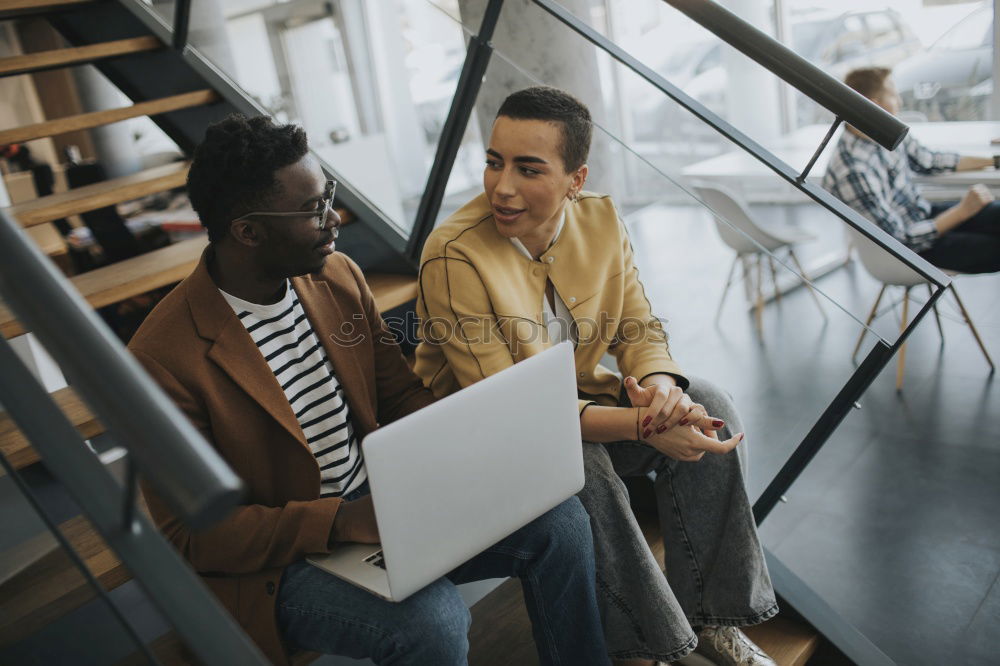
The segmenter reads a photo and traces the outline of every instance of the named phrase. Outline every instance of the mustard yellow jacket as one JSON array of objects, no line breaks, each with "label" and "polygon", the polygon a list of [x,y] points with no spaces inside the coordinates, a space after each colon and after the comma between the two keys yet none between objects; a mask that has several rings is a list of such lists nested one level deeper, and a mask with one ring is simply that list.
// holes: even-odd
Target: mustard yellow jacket
[{"label": "mustard yellow jacket", "polygon": [[609,197],[584,192],[578,202],[567,205],[565,224],[555,243],[537,260],[530,260],[497,231],[485,193],[463,206],[432,232],[422,252],[417,309],[421,322],[415,370],[437,398],[447,395],[544,350],[550,344],[542,313],[545,283],[549,279],[573,316],[577,341],[574,353],[581,413],[590,404],[617,405],[622,382],[618,375],[599,364],[605,353],[613,354],[623,375],[640,379],[656,373],[672,374],[685,389],[688,382],[670,356],[666,333],[654,315],[639,279],[628,234]]}]

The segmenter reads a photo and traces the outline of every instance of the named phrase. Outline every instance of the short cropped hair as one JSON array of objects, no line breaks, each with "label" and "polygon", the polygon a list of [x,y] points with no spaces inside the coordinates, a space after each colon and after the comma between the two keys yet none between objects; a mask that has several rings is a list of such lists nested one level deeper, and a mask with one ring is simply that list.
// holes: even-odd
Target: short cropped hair
[{"label": "short cropped hair", "polygon": [[568,93],[556,88],[544,86],[537,86],[515,92],[506,98],[497,113],[497,117],[505,117],[521,120],[539,120],[557,123],[561,127],[562,141],[560,152],[567,173],[574,171],[587,162],[592,135],[592,121],[590,113],[586,106],[576,98]]},{"label": "short cropped hair", "polygon": [[308,151],[306,133],[300,126],[275,124],[268,116],[247,117],[240,114],[232,114],[223,120],[209,126],[201,144],[196,148],[187,180],[188,194],[192,205],[213,243],[225,237],[230,222],[244,214],[263,208],[280,192],[280,185],[275,176],[275,171],[299,161]]},{"label": "short cropped hair", "polygon": [[872,99],[879,96],[883,92],[887,80],[891,74],[892,69],[884,67],[865,67],[852,70],[846,76],[844,82],[845,84],[867,98]]}]

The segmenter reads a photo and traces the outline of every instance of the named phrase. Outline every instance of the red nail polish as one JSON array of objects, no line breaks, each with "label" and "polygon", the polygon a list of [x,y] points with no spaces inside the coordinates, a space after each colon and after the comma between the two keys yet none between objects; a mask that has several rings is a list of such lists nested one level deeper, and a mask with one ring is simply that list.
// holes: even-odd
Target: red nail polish
[{"label": "red nail polish", "polygon": [[651,421],[652,416],[647,416],[643,421],[642,423],[643,427],[648,426]]},{"label": "red nail polish", "polygon": [[683,417],[679,423],[679,425],[683,426],[688,424],[688,420],[687,417]]},{"label": "red nail polish", "polygon": [[745,437],[745,434],[743,433],[742,432],[739,436],[739,441],[742,442]]},{"label": "red nail polish", "polygon": [[717,420],[713,420],[713,426],[717,428],[721,428],[725,425],[724,421],[716,419]]},{"label": "red nail polish", "polygon": [[659,433],[663,433],[666,429],[666,425],[661,424],[661,425],[656,428],[656,432]]},{"label": "red nail polish", "polygon": [[644,438],[648,437],[651,433],[651,430],[647,428],[643,433],[643,438]]}]

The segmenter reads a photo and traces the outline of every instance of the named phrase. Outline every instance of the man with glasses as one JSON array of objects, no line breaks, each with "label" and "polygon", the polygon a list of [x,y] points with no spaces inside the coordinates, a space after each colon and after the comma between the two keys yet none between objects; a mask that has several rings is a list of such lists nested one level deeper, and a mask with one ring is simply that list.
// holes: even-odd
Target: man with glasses
[{"label": "man with glasses", "polygon": [[337,542],[379,542],[359,441],[368,433],[434,401],[407,365],[381,317],[357,264],[334,250],[340,218],[333,209],[336,182],[328,180],[309,150],[303,129],[261,117],[232,116],[210,127],[195,154],[188,178],[188,194],[211,241],[194,272],[156,306],[128,347],[247,485],[246,502],[214,526],[195,532],[182,525],[147,486],[143,490],[156,523],[273,662],[288,664],[287,649],[294,648],[399,664],[465,664],[470,615],[454,584],[460,582],[516,575],[531,583],[525,594],[542,663],[606,664],[607,658],[595,597],[593,549],[588,516],[573,497],[401,603],[386,602],[305,562],[306,554],[328,552]]}]

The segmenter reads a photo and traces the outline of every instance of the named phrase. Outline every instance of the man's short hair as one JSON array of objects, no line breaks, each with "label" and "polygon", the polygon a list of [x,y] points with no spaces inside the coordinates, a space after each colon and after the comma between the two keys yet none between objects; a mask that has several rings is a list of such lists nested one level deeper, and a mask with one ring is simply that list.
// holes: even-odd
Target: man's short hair
[{"label": "man's short hair", "polygon": [[879,96],[883,91],[887,80],[891,74],[892,69],[884,67],[865,67],[852,70],[846,76],[844,80],[845,84],[867,98],[872,99]]},{"label": "man's short hair", "polygon": [[518,91],[507,97],[497,113],[497,117],[505,117],[521,120],[539,120],[557,123],[561,127],[562,141],[560,152],[567,173],[574,171],[587,162],[592,135],[592,121],[590,113],[586,106],[572,95],[556,88],[544,86],[537,86]]},{"label": "man's short hair", "polygon": [[240,114],[232,114],[223,120],[209,126],[202,142],[196,149],[187,180],[188,196],[203,226],[207,229],[210,242],[215,242],[225,237],[230,222],[247,213],[264,208],[281,189],[275,175],[276,171],[299,161],[308,151],[306,133],[300,126],[275,124],[268,116],[247,117]]}]

